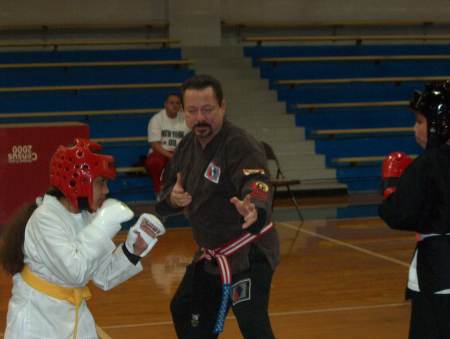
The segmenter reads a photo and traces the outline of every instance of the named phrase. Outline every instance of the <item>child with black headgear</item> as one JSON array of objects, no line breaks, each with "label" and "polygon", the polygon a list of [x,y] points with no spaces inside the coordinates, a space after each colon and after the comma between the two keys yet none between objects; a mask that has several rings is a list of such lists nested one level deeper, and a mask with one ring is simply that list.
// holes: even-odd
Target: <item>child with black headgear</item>
[{"label": "child with black headgear", "polygon": [[416,232],[418,241],[410,266],[406,294],[407,299],[411,299],[412,304],[409,334],[409,339],[450,339],[450,139],[450,81],[428,83],[423,92],[415,92],[409,105],[416,115],[415,131],[416,141],[426,151],[413,161],[405,153],[393,152],[384,160],[382,177],[387,185],[384,191],[385,198],[379,208],[379,216],[393,229]]}]

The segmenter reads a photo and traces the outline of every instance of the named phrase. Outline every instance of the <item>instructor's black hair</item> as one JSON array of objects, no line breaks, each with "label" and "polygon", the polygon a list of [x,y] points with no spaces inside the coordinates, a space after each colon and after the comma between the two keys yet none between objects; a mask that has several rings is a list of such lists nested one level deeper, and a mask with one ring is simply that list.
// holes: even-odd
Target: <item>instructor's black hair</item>
[{"label": "instructor's black hair", "polygon": [[212,87],[215,96],[220,107],[223,101],[223,92],[222,87],[219,81],[211,76],[207,75],[195,75],[184,82],[182,86],[182,102],[184,106],[184,95],[187,89],[193,89],[200,90]]}]

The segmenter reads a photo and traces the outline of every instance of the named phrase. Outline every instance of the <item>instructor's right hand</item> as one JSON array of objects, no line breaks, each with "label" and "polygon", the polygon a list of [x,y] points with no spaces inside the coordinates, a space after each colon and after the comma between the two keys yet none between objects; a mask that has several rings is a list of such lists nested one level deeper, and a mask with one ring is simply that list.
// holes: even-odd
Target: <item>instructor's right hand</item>
[{"label": "instructor's right hand", "polygon": [[178,207],[184,207],[188,206],[191,202],[192,201],[192,197],[189,193],[184,191],[181,175],[178,171],[177,176],[177,180],[170,194],[170,202],[173,206]]}]

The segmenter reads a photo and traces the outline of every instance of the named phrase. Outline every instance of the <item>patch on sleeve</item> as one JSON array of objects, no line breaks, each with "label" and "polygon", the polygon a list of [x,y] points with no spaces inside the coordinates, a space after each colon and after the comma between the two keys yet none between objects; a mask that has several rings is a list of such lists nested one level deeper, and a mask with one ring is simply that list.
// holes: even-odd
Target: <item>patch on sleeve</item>
[{"label": "patch on sleeve", "polygon": [[245,168],[244,170],[243,168],[243,174],[246,176],[252,175],[256,174],[265,175],[265,170],[263,169],[249,169]]},{"label": "patch on sleeve", "polygon": [[221,171],[220,167],[214,164],[214,162],[210,162],[204,174],[204,177],[210,181],[216,183],[216,184],[219,182]]},{"label": "patch on sleeve", "polygon": [[251,192],[250,191],[250,196],[255,199],[266,201],[268,198],[269,186],[265,183],[261,181],[255,181],[257,182],[253,182],[250,186]]},{"label": "patch on sleeve", "polygon": [[241,302],[251,300],[251,280],[252,279],[248,278],[239,281],[232,285],[232,291],[231,295],[232,301],[233,306]]}]

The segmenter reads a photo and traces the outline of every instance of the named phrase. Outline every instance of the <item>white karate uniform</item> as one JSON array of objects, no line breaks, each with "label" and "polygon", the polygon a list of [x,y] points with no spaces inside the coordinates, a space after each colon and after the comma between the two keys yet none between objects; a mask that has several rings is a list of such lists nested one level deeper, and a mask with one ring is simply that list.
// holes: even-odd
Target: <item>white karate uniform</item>
[{"label": "white karate uniform", "polygon": [[[24,262],[31,270],[35,274],[51,283],[72,288],[84,287],[91,279],[98,287],[104,290],[109,290],[143,270],[141,264],[133,265],[123,253],[121,245],[117,248],[109,237],[104,235],[100,229],[88,226],[94,215],[87,212],[76,214],[71,213],[53,196],[45,195],[42,204],[34,211],[27,224],[25,232],[24,251]],[[5,339],[72,339],[75,323],[75,306],[67,301],[59,300],[42,293],[29,286],[18,273],[13,276],[12,296],[9,302],[5,335]],[[84,300],[79,309],[77,339],[97,339],[95,322]]]},{"label": "white karate uniform", "polygon": [[[416,292],[420,292],[419,281],[418,283],[417,266],[417,255],[418,249],[416,249],[414,253],[414,255],[409,268],[408,281],[407,285],[409,289]],[[435,236],[439,236],[441,234],[436,234],[430,233],[432,234],[419,234],[420,239],[422,240],[429,237]],[[450,289],[446,289],[439,291],[433,293],[435,294],[450,294]],[[446,235],[450,236],[450,233]]]}]

